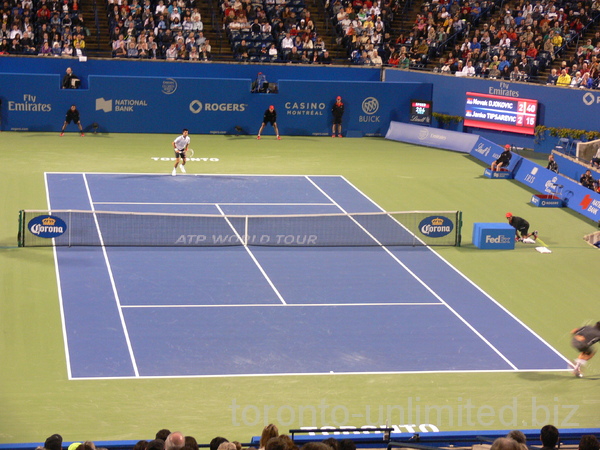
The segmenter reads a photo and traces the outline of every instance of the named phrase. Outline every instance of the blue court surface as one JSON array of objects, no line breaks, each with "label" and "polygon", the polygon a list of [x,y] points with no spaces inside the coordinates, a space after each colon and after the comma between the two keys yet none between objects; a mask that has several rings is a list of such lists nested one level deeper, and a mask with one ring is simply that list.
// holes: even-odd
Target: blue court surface
[{"label": "blue court surface", "polygon": [[[429,247],[225,247],[55,247],[55,254],[69,378],[105,378],[360,373],[567,370],[567,360]],[[209,214],[292,214],[378,212],[382,209],[340,176],[157,175],[140,174],[48,173],[46,177],[49,209]]]}]

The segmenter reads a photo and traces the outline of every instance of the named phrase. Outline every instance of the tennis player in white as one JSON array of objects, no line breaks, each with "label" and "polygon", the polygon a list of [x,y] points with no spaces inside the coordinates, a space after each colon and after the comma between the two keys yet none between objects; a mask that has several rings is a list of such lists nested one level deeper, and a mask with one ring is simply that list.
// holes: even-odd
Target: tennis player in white
[{"label": "tennis player in white", "polygon": [[[186,155],[185,153],[188,148],[190,142],[190,138],[188,135],[188,129],[183,129],[182,134],[173,141],[173,146],[176,159],[172,173],[172,176],[175,176],[178,165],[180,165],[180,169],[182,173],[187,173],[184,167],[186,163]],[[179,164],[181,160],[181,165]]]}]

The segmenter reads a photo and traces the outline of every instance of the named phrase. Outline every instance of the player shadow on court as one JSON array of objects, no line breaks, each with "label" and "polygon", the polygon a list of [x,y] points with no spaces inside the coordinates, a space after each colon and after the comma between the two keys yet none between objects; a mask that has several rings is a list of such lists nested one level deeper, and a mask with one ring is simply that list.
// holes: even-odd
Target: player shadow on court
[{"label": "player shadow on court", "polygon": [[585,374],[583,378],[576,378],[570,370],[566,372],[557,373],[547,372],[521,372],[517,375],[523,380],[533,382],[537,382],[572,378],[574,380],[586,380],[595,381],[600,380],[600,374],[595,373],[593,374]]}]

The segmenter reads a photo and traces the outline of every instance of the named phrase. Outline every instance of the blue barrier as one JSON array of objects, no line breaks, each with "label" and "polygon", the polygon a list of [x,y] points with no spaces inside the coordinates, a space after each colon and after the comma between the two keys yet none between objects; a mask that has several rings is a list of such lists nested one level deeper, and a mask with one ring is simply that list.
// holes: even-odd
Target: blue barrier
[{"label": "blue barrier", "polygon": [[[67,109],[75,103],[81,113],[82,125],[89,130],[94,122],[100,132],[178,133],[184,127],[189,129],[191,134],[237,134],[240,128],[247,134],[257,133],[264,112],[272,103],[278,112],[277,120],[281,135],[326,135],[330,134],[332,119],[331,108],[337,95],[342,95],[346,107],[343,130],[357,136],[383,136],[388,129],[391,120],[409,120],[409,101],[413,98],[430,99],[432,85],[417,83],[390,83],[355,81],[320,81],[280,80],[278,94],[251,94],[251,79],[191,78],[115,76],[96,75],[90,76],[88,89],[70,90],[60,89],[60,75],[35,75],[3,74],[1,79],[12,88],[4,96],[2,116],[4,129],[35,131],[59,131]],[[268,126],[264,134],[273,133]]]},{"label": "blue barrier", "polygon": [[[564,176],[551,171],[539,165],[514,153],[508,168],[514,179],[542,194],[555,196],[559,185],[563,204],[578,213],[595,221],[600,221],[600,195],[586,188]],[[479,136],[471,148],[467,151],[470,155],[483,162],[488,166],[497,159],[502,151],[502,147]],[[404,136],[401,131],[407,129],[405,124],[392,123],[387,135],[404,142]],[[445,149],[452,149],[456,146],[449,139],[436,139],[436,146]],[[419,132],[418,128],[422,128],[424,134],[429,133],[429,128],[415,125],[411,125],[411,133],[418,136]],[[448,136],[455,136],[454,132],[450,132],[446,130],[437,130]],[[462,146],[466,151],[466,142],[472,142],[467,139]]]},{"label": "blue barrier", "polygon": [[559,175],[529,160],[523,159],[522,163],[515,174],[515,179],[537,191],[544,194],[552,194],[556,193],[556,185],[562,185],[562,198],[565,206],[595,221],[600,220],[600,194],[596,193],[561,175]]},{"label": "blue barrier", "polygon": [[478,136],[449,130],[433,128],[393,121],[390,126],[385,136],[387,139],[431,147],[442,148],[459,152],[468,153],[478,140]]}]

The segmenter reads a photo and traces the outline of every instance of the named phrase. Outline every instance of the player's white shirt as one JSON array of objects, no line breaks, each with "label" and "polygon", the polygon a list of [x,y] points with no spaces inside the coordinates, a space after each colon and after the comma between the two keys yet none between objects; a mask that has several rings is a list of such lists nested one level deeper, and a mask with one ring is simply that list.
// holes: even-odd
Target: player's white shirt
[{"label": "player's white shirt", "polygon": [[190,142],[190,137],[181,135],[175,139],[174,142],[176,148],[180,151],[184,150],[189,144]]}]

